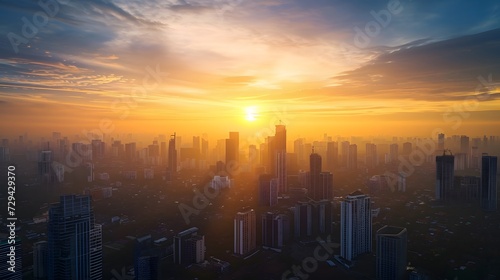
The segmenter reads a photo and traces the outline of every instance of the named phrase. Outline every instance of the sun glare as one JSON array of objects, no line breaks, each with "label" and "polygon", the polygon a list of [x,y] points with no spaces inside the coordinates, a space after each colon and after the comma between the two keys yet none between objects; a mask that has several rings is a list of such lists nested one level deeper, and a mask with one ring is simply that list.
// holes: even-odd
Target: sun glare
[{"label": "sun glare", "polygon": [[252,122],[256,120],[256,115],[257,117],[256,111],[256,107],[247,107],[246,110],[246,115],[245,119],[250,122]]}]

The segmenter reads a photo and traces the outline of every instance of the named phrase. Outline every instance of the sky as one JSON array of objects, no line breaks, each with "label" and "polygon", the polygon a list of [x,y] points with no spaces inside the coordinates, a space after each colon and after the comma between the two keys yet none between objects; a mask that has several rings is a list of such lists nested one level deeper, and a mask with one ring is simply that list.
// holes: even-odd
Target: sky
[{"label": "sky", "polygon": [[489,135],[500,131],[500,3],[496,1],[355,0],[351,1],[321,0],[162,0],[140,1],[110,0],[52,0],[30,1],[0,1],[0,135],[11,133],[38,133],[58,131],[80,134],[86,131],[100,131],[108,133],[149,133],[227,136],[227,131],[240,131],[244,134],[256,135],[280,122],[286,124],[290,135],[300,137],[311,135],[399,135],[431,137],[437,130],[450,134]]}]

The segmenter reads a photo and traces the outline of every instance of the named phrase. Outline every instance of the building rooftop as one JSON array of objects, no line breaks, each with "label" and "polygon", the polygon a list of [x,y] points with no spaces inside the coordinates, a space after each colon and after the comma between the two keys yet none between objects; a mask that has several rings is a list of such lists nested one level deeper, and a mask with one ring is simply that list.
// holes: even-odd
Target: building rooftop
[{"label": "building rooftop", "polygon": [[392,226],[388,226],[386,225],[377,231],[377,235],[381,234],[388,235],[398,235],[403,233],[407,231],[407,229],[405,228]]}]

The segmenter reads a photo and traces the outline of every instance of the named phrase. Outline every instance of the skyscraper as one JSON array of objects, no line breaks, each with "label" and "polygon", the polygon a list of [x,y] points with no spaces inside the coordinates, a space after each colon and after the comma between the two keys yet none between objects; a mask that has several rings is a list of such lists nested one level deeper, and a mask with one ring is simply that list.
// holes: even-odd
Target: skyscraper
[{"label": "skyscraper", "polygon": [[192,227],[177,234],[174,238],[174,263],[182,265],[188,265],[196,263],[202,263],[205,259],[205,242],[204,235],[198,235],[198,228]]},{"label": "skyscraper", "polygon": [[370,252],[372,249],[372,225],[371,202],[369,197],[360,191],[355,191],[347,196],[341,203],[341,249],[340,256],[346,260],[351,261],[358,256],[364,253]]},{"label": "skyscraper", "polygon": [[356,144],[352,144],[349,146],[348,161],[348,165],[347,167],[352,170],[356,170],[357,168],[357,146]]},{"label": "skyscraper", "polygon": [[319,178],[320,176],[320,182],[319,187],[316,192],[316,200],[324,200],[324,199],[328,200],[332,200],[333,198],[333,174],[329,172],[321,172]]},{"label": "skyscraper", "polygon": [[312,232],[312,205],[307,202],[298,202],[294,208],[294,235],[296,239],[304,238],[311,236]]},{"label": "skyscraper", "polygon": [[285,242],[287,237],[287,230],[289,230],[289,221],[287,216],[283,214],[280,214],[269,212],[262,214],[261,218],[262,220],[262,245],[268,247],[277,249],[282,248]]},{"label": "skyscraper", "polygon": [[349,163],[349,159],[350,143],[347,141],[343,141],[341,144],[341,153],[342,151],[341,157],[341,161],[342,167],[348,168],[349,166],[348,161]]},{"label": "skyscraper", "polygon": [[287,192],[287,181],[286,148],[286,126],[281,124],[275,126],[275,142],[274,146],[275,150],[275,156],[274,154],[276,169],[276,175],[278,186],[278,193],[282,194]]},{"label": "skyscraper", "polygon": [[48,234],[48,279],[69,280],[98,279],[102,279],[102,249],[101,232],[100,228],[94,224],[94,217],[92,209],[90,196],[68,195],[66,196],[61,196],[59,203],[53,204],[49,211]]},{"label": "skyscraper", "polygon": [[168,159],[167,176],[167,181],[172,181],[177,171],[177,160],[176,139],[176,135],[174,132],[174,134],[170,136],[168,150]]},{"label": "skyscraper", "polygon": [[441,201],[445,201],[448,199],[448,195],[453,188],[454,172],[454,156],[450,154],[446,156],[445,151],[442,156],[436,156],[436,175],[435,198]]},{"label": "skyscraper", "polygon": [[277,204],[278,198],[278,183],[276,178],[271,178],[273,177],[269,174],[262,174],[259,178],[259,205],[266,206],[273,206]]},{"label": "skyscraper", "polygon": [[438,135],[438,139],[437,152],[439,152],[444,151],[445,145],[445,135],[441,133],[439,134]]},{"label": "skyscraper", "polygon": [[481,179],[481,206],[484,210],[491,211],[496,211],[497,209],[497,156],[489,156],[486,154],[482,154]]},{"label": "skyscraper", "polygon": [[228,164],[234,165],[238,163],[239,161],[239,132],[229,132],[229,137],[226,141],[226,157],[225,161],[226,165],[230,165]]},{"label": "skyscraper", "polygon": [[326,162],[326,170],[330,172],[334,172],[335,167],[337,167],[338,163],[338,142],[329,142],[327,143]]},{"label": "skyscraper", "polygon": [[33,244],[33,273],[34,279],[40,280],[45,279],[47,279],[47,272],[48,266],[47,268],[48,258],[48,245],[47,241],[40,241]]},{"label": "skyscraper", "polygon": [[389,156],[390,162],[393,163],[398,161],[399,151],[399,149],[398,144],[394,143],[390,145]]},{"label": "skyscraper", "polygon": [[251,209],[244,212],[238,212],[234,219],[234,254],[243,256],[253,251],[256,247],[256,219],[255,210]]},{"label": "skyscraper", "polygon": [[367,143],[366,146],[366,166],[369,168],[373,168],[377,166],[378,164],[377,146],[375,144],[371,143]]},{"label": "skyscraper", "polygon": [[40,152],[38,164],[38,172],[41,184],[42,183],[50,183],[54,182],[55,177],[52,168],[52,151],[48,150],[45,150]]},{"label": "skyscraper", "polygon": [[309,167],[310,177],[310,183],[309,185],[310,187],[309,191],[312,198],[317,200],[320,196],[320,191],[321,181],[320,174],[322,171],[322,159],[320,155],[314,152],[314,150],[313,150],[310,156],[310,163]]},{"label": "skyscraper", "polygon": [[385,226],[377,231],[376,236],[376,279],[383,280],[396,280],[403,279],[406,271],[407,261],[407,229],[398,227]]},{"label": "skyscraper", "polygon": [[136,280],[155,280],[159,279],[159,255],[154,248],[152,243],[152,239],[151,235],[147,235],[138,238],[135,240],[134,257],[134,268],[135,276]]}]

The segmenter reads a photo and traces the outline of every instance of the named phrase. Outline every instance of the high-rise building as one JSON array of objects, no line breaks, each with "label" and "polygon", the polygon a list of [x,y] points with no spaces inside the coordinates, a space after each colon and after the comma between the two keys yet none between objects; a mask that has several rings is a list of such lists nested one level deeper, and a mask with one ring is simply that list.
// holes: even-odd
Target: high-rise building
[{"label": "high-rise building", "polygon": [[298,202],[294,208],[294,235],[296,239],[306,238],[312,235],[312,205],[307,202]]},{"label": "high-rise building", "polygon": [[378,158],[377,149],[377,145],[376,145],[372,143],[367,143],[366,146],[366,164],[367,168],[373,168],[377,166],[378,164]]},{"label": "high-rise building", "polygon": [[321,172],[319,176],[320,180],[319,186],[316,190],[316,195],[315,200],[333,200],[333,174],[329,172]]},{"label": "high-rise building", "polygon": [[497,209],[497,156],[488,156],[488,154],[482,154],[481,179],[481,206],[484,210],[491,211],[496,211]]},{"label": "high-rise building", "polygon": [[52,151],[48,150],[45,150],[40,152],[38,163],[38,172],[39,178],[41,183],[51,183],[55,181],[55,178],[54,173],[52,167]]},{"label": "high-rise building", "polygon": [[407,265],[407,229],[398,227],[389,226],[385,226],[377,231],[376,236],[376,279],[385,280],[395,280],[404,279]]},{"label": "high-rise building", "polygon": [[134,142],[130,142],[132,143],[126,143],[125,146],[125,158],[127,162],[132,163],[136,160],[136,143]]},{"label": "high-rise building", "polygon": [[316,200],[319,199],[320,195],[321,180],[320,175],[322,171],[322,159],[320,155],[314,152],[314,150],[313,150],[310,156],[309,172],[310,176],[310,182],[309,186],[310,186],[309,192],[311,197]]},{"label": "high-rise building", "polygon": [[453,188],[454,180],[454,156],[450,154],[451,155],[442,154],[444,155],[436,157],[436,176],[435,197],[437,200],[444,201],[448,200],[448,195]]},{"label": "high-rise building", "polygon": [[53,204],[49,211],[48,234],[48,279],[83,279],[102,279],[102,249],[101,232],[100,227],[94,224],[94,216],[91,204],[91,200],[90,196],[66,195],[68,196],[61,196],[59,203]]},{"label": "high-rise building", "polygon": [[371,252],[372,248],[372,224],[371,201],[369,197],[360,191],[355,191],[347,196],[341,203],[341,249],[340,256],[346,260],[351,261],[361,254]]},{"label": "high-rise building", "polygon": [[348,169],[355,170],[357,169],[357,146],[356,144],[352,144],[349,146],[348,161]]},{"label": "high-rise building", "polygon": [[454,188],[456,192],[454,195],[459,201],[463,201],[473,203],[480,203],[481,185],[481,177],[473,176],[455,176],[454,181]]},{"label": "high-rise building", "polygon": [[155,280],[159,279],[159,253],[154,249],[151,235],[148,235],[137,238],[135,241],[134,256],[134,272],[136,280],[142,279],[143,280]]},{"label": "high-rise building", "polygon": [[347,168],[349,167],[349,160],[350,144],[348,141],[344,141],[342,142],[341,143],[341,161],[342,167]]},{"label": "high-rise building", "polygon": [[271,178],[273,177],[269,174],[262,174],[259,178],[259,204],[263,206],[273,206],[277,204],[278,200],[278,183],[276,178]]},{"label": "high-rise building", "polygon": [[234,219],[234,254],[243,256],[253,251],[256,247],[256,216],[255,211],[252,209],[244,212],[238,212]]},{"label": "high-rise building", "polygon": [[438,139],[437,152],[441,152],[444,151],[445,147],[445,135],[441,133],[439,134],[438,135]]},{"label": "high-rise building", "polygon": [[338,142],[329,142],[327,143],[326,160],[326,170],[330,172],[334,172],[334,170],[338,165]]},{"label": "high-rise building", "polygon": [[225,161],[226,165],[230,165],[228,164],[234,165],[238,163],[239,161],[239,132],[229,132],[229,137],[226,141],[226,154]]},{"label": "high-rise building", "polygon": [[205,259],[205,250],[206,252],[204,235],[198,235],[198,228],[193,227],[183,231],[178,234],[174,237],[174,263],[182,265],[189,265],[203,262]]},{"label": "high-rise building", "polygon": [[287,215],[268,212],[261,215],[262,222],[262,245],[268,247],[276,249],[282,248],[287,239],[289,231],[289,221]]},{"label": "high-rise building", "polygon": [[412,145],[413,144],[409,142],[405,142],[404,144],[403,142],[402,154],[406,156],[410,155],[413,149]]},{"label": "high-rise building", "polygon": [[48,251],[48,245],[47,241],[40,241],[33,244],[33,273],[34,279],[39,280],[47,279]]},{"label": "high-rise building", "polygon": [[176,139],[176,135],[174,132],[174,134],[170,136],[168,149],[168,153],[167,176],[167,181],[172,181],[174,178],[176,174],[177,170],[177,160]]},{"label": "high-rise building", "polygon": [[[8,235],[0,232],[0,279],[4,280],[19,280],[23,279],[22,274],[22,253],[21,240],[18,236],[14,239],[9,239]],[[11,240],[15,240],[15,244],[11,244]],[[10,261],[13,261],[15,266],[11,265]],[[14,247],[12,251],[10,247]]]},{"label": "high-rise building", "polygon": [[394,143],[390,145],[389,154],[389,160],[392,164],[393,163],[398,161],[399,152],[399,149],[398,144]]}]

